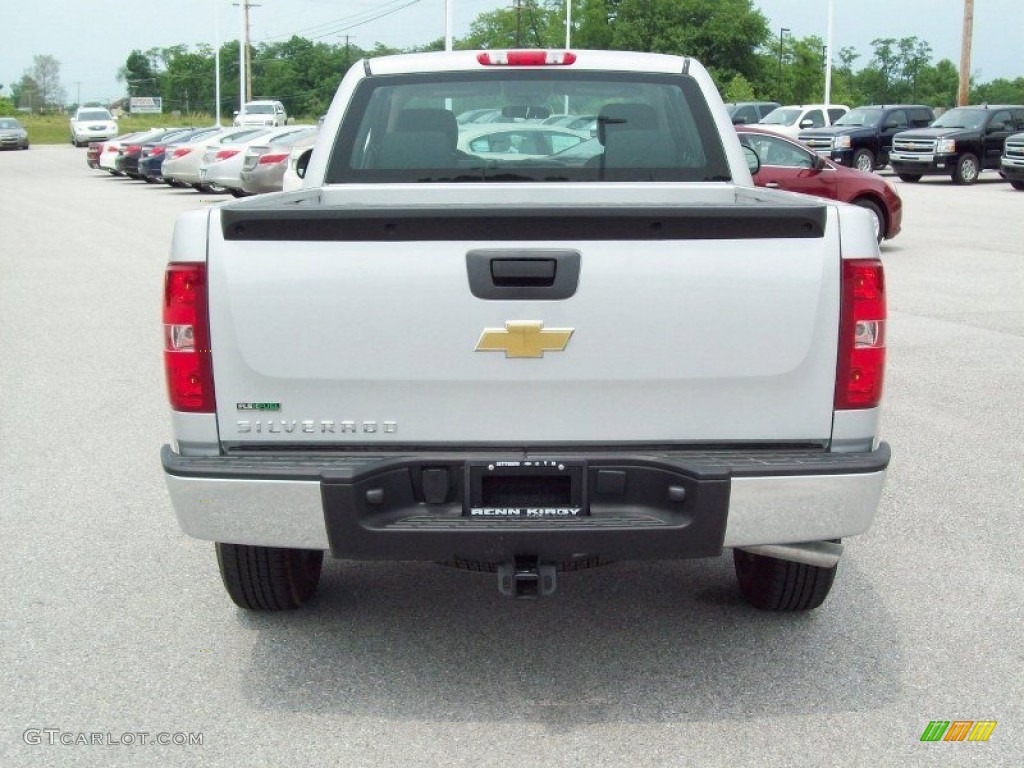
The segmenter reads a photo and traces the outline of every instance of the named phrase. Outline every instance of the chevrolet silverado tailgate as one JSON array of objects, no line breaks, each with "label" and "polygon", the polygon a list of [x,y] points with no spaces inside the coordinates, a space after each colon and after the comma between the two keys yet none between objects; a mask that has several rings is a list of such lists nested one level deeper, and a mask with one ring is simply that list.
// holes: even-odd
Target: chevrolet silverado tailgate
[{"label": "chevrolet silverado tailgate", "polygon": [[577,206],[330,206],[227,207],[211,212],[208,264],[211,332],[220,439],[226,445],[641,443],[729,443],[747,441],[826,441],[831,434],[839,308],[840,265],[836,210],[820,204],[751,205],[723,202],[699,205]]}]

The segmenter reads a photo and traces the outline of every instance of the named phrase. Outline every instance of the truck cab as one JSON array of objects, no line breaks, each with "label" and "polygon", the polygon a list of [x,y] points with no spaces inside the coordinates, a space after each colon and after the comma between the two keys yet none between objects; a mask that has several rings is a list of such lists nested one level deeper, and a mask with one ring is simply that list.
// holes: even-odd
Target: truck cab
[{"label": "truck cab", "polygon": [[904,131],[894,135],[890,163],[893,169],[904,182],[916,182],[926,175],[949,175],[955,184],[968,185],[975,183],[984,169],[999,170],[1005,141],[1008,137],[1024,128],[1024,105],[981,105],[954,108],[944,113],[927,128]]},{"label": "truck cab", "polygon": [[777,108],[758,121],[757,125],[762,128],[788,137],[793,139],[797,139],[801,131],[816,128],[830,126],[850,110],[846,105],[829,104],[812,104],[810,105],[790,105]]},{"label": "truck cab", "polygon": [[800,131],[799,140],[822,155],[841,165],[869,172],[888,164],[894,136],[899,132],[914,128],[928,127],[935,118],[932,108],[922,105],[870,105],[854,109],[839,118],[832,126]]}]

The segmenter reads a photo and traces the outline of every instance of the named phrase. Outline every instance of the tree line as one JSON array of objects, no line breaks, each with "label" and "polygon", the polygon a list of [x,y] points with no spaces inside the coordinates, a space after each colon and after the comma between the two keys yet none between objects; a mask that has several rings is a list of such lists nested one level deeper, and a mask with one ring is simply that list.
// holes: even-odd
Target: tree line
[{"label": "tree line", "polygon": [[[692,55],[707,67],[726,101],[770,100],[785,103],[812,103],[824,100],[825,46],[821,37],[775,36],[764,15],[753,7],[753,0],[573,0],[572,48],[626,50]],[[934,61],[930,44],[914,36],[902,38],[882,37],[873,40],[867,62],[858,67],[862,54],[847,46],[833,56],[831,102],[855,105],[874,103],[922,103],[937,107],[955,106],[958,83],[958,67],[948,59]],[[253,97],[280,99],[291,115],[316,116],[325,111],[342,76],[352,63],[367,56],[443,49],[443,38],[405,50],[379,44],[368,50],[352,44],[330,44],[294,36],[285,42],[256,44],[251,51]],[[165,111],[178,110],[186,113],[215,111],[214,52],[211,46],[177,46],[132,51],[117,74],[127,96],[162,96]],[[473,21],[466,36],[453,42],[456,49],[559,48],[565,43],[565,12],[562,0],[521,0],[516,7],[483,13]],[[50,56],[36,56],[34,66],[11,88],[15,106],[58,106],[66,102],[59,78],[59,64]],[[222,113],[230,114],[239,102],[239,41],[230,41],[220,47]],[[1024,77],[971,84],[971,103],[1024,103]]]}]

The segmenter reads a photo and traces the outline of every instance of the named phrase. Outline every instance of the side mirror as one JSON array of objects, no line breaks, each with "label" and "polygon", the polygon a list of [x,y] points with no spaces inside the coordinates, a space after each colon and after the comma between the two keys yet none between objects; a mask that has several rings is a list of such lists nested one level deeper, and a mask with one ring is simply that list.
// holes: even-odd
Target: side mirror
[{"label": "side mirror", "polygon": [[300,155],[296,163],[296,173],[300,178],[304,179],[311,159],[312,149],[308,149]]},{"label": "side mirror", "polygon": [[238,110],[234,110],[233,113],[233,115],[237,116],[239,113],[239,111]]},{"label": "side mirror", "polygon": [[732,124],[737,125],[745,124],[748,122],[746,117],[742,116],[732,117]]},{"label": "side mirror", "polygon": [[894,122],[888,122],[883,125],[883,130],[895,130],[901,128],[901,126]]},{"label": "side mirror", "polygon": [[759,157],[755,151],[751,147],[744,145],[742,146],[748,167],[752,176],[757,174],[760,170],[761,164]]},{"label": "side mirror", "polygon": [[800,122],[799,125],[800,128],[807,128],[814,127],[814,122],[811,118],[806,118]]}]

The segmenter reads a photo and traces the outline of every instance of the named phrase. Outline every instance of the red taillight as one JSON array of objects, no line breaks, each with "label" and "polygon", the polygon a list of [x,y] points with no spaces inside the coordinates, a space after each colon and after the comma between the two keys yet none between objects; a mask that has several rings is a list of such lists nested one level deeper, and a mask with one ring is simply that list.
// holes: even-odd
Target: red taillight
[{"label": "red taillight", "polygon": [[834,404],[836,409],[859,409],[876,407],[880,402],[884,383],[886,306],[884,272],[880,260],[848,260],[843,262],[841,297],[842,301],[836,387]]},{"label": "red taillight", "polygon": [[239,149],[227,149],[218,151],[215,156],[214,161],[221,161],[229,158],[239,153]]},{"label": "red taillight", "polygon": [[170,405],[176,411],[214,413],[215,401],[209,333],[205,263],[170,263],[166,269],[163,306],[163,318],[165,343],[164,358]]},{"label": "red taillight", "polygon": [[162,146],[155,146],[150,149],[150,157],[164,154],[166,151],[166,147]]},{"label": "red taillight", "polygon": [[263,165],[267,165],[274,164],[285,161],[289,158],[289,153],[279,153],[269,154],[270,153],[259,156],[258,164]]},{"label": "red taillight", "polygon": [[477,59],[480,64],[490,66],[529,66],[552,65],[570,65],[576,62],[576,54],[569,51],[553,50],[510,50],[508,51],[485,51],[478,54]]},{"label": "red taillight", "polygon": [[130,145],[126,148],[125,153],[128,154],[137,153],[141,151],[141,145]]},{"label": "red taillight", "polygon": [[192,147],[182,147],[177,149],[173,153],[172,158],[176,159],[184,156],[192,152]]}]

